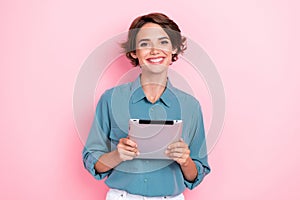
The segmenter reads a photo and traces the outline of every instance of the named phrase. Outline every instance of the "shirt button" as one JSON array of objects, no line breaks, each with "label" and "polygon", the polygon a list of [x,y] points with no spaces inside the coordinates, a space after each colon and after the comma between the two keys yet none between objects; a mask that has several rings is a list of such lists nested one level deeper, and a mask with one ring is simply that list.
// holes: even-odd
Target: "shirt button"
[{"label": "shirt button", "polygon": [[144,182],[147,182],[147,179],[145,177]]}]

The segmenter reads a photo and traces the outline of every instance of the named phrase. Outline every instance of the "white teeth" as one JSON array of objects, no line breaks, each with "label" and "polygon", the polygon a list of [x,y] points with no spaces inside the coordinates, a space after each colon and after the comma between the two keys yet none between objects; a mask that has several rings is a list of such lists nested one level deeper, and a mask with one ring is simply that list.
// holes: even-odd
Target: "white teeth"
[{"label": "white teeth", "polygon": [[162,61],[164,59],[162,58],[152,58],[154,59],[149,59],[150,62],[157,63]]}]

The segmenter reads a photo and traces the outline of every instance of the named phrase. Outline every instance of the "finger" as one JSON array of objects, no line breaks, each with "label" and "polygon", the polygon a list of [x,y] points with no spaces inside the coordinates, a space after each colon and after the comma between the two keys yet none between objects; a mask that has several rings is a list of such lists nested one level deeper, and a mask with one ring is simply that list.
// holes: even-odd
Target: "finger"
[{"label": "finger", "polygon": [[186,162],[187,159],[181,158],[170,158],[172,159],[180,165],[181,165]]},{"label": "finger", "polygon": [[180,157],[188,157],[190,153],[190,150],[188,149],[181,149],[175,148],[177,149],[166,150],[165,153],[171,155],[171,156]]},{"label": "finger", "polygon": [[177,148],[181,146],[180,142],[176,142],[171,144],[166,148],[170,150],[173,149]]},{"label": "finger", "polygon": [[124,144],[129,146],[134,147],[136,148],[137,146],[137,144],[133,141],[128,138],[122,138],[120,141]]},{"label": "finger", "polygon": [[177,153],[175,152],[180,153],[184,153],[188,151],[188,149],[183,147],[175,147],[177,148],[172,148],[167,150],[173,153]]},{"label": "finger", "polygon": [[170,158],[174,159],[176,158],[180,158],[184,155],[182,153],[172,152],[167,152],[167,154]]},{"label": "finger", "polygon": [[179,142],[175,142],[169,145],[168,148],[168,149],[179,148],[186,148],[187,146],[187,144],[182,141],[177,141]]},{"label": "finger", "polygon": [[179,164],[181,165],[182,164],[186,162],[186,159],[181,158],[177,158],[173,160],[175,161]]},{"label": "finger", "polygon": [[135,147],[132,147],[122,143],[121,141],[119,144],[118,142],[117,148],[119,149],[123,149],[123,150],[137,153],[138,151],[139,150]]},{"label": "finger", "polygon": [[119,153],[123,155],[132,157],[136,157],[139,153],[138,151],[135,152],[129,151],[122,149],[118,149]]},{"label": "finger", "polygon": [[133,160],[134,157],[129,156],[122,154],[121,153],[120,158],[124,161],[129,160]]},{"label": "finger", "polygon": [[134,152],[136,152],[134,153],[138,152],[138,149],[134,147],[127,146],[126,145],[124,149],[127,151]]},{"label": "finger", "polygon": [[190,151],[188,147],[179,147],[175,148],[167,149],[167,151],[171,153],[175,153],[188,154],[189,156],[190,152]]}]

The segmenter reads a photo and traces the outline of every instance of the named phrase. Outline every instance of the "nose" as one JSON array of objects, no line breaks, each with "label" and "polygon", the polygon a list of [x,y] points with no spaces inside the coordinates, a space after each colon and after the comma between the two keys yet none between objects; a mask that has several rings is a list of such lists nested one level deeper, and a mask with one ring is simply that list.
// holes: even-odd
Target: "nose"
[{"label": "nose", "polygon": [[155,55],[159,53],[159,49],[158,49],[155,47],[151,47],[150,52],[151,55]]}]

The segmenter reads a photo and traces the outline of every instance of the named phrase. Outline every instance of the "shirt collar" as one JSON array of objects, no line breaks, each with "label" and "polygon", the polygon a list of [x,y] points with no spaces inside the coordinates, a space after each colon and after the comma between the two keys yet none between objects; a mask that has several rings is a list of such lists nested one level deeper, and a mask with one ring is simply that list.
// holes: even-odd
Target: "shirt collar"
[{"label": "shirt collar", "polygon": [[[132,82],[131,89],[131,101],[132,103],[136,103],[141,100],[145,98],[146,98],[140,82],[140,75]],[[167,81],[167,86],[165,90],[161,96],[159,100],[161,100],[166,106],[170,107],[171,105],[172,100],[174,97],[174,95],[172,91],[174,88],[169,79]]]}]

